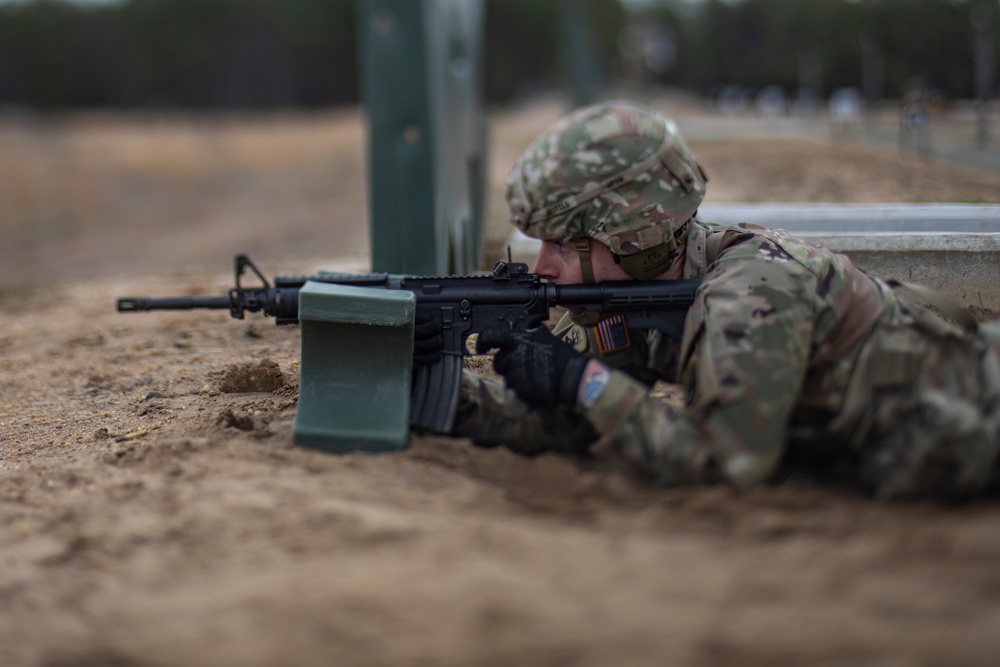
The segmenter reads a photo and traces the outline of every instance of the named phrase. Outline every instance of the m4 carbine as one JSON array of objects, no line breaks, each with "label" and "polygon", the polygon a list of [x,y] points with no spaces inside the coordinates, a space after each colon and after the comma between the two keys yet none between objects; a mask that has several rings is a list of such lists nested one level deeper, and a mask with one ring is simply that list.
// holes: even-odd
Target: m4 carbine
[{"label": "m4 carbine", "polygon": [[[419,368],[414,372],[411,405],[411,425],[420,429],[447,434],[452,428],[459,403],[463,354],[467,354],[466,339],[472,334],[500,326],[521,331],[539,326],[549,317],[552,306],[579,308],[599,312],[602,316],[623,315],[628,328],[653,328],[679,340],[683,332],[685,318],[700,282],[696,280],[658,281],[617,281],[592,284],[556,285],[529,271],[526,264],[499,261],[489,274],[465,276],[411,276],[377,273],[371,274],[322,272],[312,276],[276,276],[272,285],[244,253],[234,257],[235,285],[226,296],[154,298],[136,297],[119,298],[116,307],[121,312],[199,309],[228,309],[233,318],[243,319],[246,312],[259,312],[275,318],[278,325],[298,323],[298,291],[309,281],[379,289],[408,290],[415,294],[416,310],[439,322],[443,336],[443,353],[439,362]],[[261,283],[249,288],[242,281],[248,269]]]}]

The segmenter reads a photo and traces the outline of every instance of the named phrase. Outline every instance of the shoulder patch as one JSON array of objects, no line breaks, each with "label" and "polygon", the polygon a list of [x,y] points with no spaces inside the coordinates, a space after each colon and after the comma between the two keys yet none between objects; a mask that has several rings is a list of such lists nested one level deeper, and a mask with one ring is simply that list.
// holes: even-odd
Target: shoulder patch
[{"label": "shoulder patch", "polygon": [[595,328],[596,339],[601,355],[606,355],[613,352],[626,349],[632,346],[624,315],[617,315],[600,321]]},{"label": "shoulder patch", "polygon": [[569,343],[579,352],[584,353],[588,352],[589,344],[588,338],[584,329],[577,325],[573,325],[558,333],[562,341]]}]

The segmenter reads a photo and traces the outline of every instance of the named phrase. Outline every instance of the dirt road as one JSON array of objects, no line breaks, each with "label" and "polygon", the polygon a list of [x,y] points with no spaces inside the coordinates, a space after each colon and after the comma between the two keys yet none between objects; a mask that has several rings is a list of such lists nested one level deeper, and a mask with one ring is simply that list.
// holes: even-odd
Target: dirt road
[{"label": "dirt road", "polygon": [[[532,665],[989,665],[1000,655],[1000,508],[994,498],[955,508],[924,502],[887,505],[795,478],[741,496],[726,488],[657,491],[630,477],[603,451],[586,463],[550,455],[529,459],[444,438],[415,438],[402,454],[332,456],[290,445],[298,381],[298,331],[259,320],[231,321],[224,313],[121,315],[112,311],[116,295],[221,293],[229,284],[226,262],[235,249],[250,250],[269,272],[298,272],[366,262],[360,116],[346,113],[280,120],[80,119],[45,128],[23,123],[0,125],[0,356],[0,664],[7,666]],[[939,166],[864,147],[785,139],[781,142],[703,141],[693,147],[711,172],[713,198],[720,201],[1000,201],[1000,176]],[[496,178],[555,110],[543,107],[495,117],[492,160]],[[255,385],[248,370],[264,363],[266,380]]]}]

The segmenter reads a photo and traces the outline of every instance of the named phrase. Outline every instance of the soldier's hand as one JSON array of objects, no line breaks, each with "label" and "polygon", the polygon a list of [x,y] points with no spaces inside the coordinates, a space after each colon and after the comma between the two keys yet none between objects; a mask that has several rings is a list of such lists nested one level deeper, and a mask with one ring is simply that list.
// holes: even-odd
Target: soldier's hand
[{"label": "soldier's hand", "polygon": [[436,364],[441,358],[444,345],[441,322],[426,311],[416,311],[414,323],[414,347],[413,356],[414,368]]},{"label": "soldier's hand", "polygon": [[494,348],[498,350],[493,362],[495,371],[504,377],[508,385],[529,405],[537,407],[551,407],[560,403],[575,404],[580,381],[588,360],[568,344],[557,338],[546,328],[539,327],[526,331],[511,331],[505,328],[490,329],[480,334],[476,344],[477,352],[482,353]]}]

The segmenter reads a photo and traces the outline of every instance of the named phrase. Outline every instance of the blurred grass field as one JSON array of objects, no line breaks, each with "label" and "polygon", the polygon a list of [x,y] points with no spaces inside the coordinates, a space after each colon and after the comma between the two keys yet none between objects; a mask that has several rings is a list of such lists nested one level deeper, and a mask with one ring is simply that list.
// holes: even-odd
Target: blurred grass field
[{"label": "blurred grass field", "polygon": [[[310,113],[234,114],[151,114],[97,113],[48,116],[0,115],[0,285],[9,288],[113,275],[220,270],[237,250],[249,252],[263,267],[283,268],[313,262],[367,269],[369,253],[364,114],[359,108]],[[835,132],[818,122],[794,135],[757,138],[761,119],[726,117],[690,99],[661,99],[653,103],[693,130],[690,143],[711,177],[707,201],[892,202],[1000,202],[1000,173],[946,164]],[[502,194],[504,174],[533,136],[562,113],[563,107],[553,100],[490,113],[486,224],[486,263],[502,254],[508,227]]]},{"label": "blurred grass field", "polygon": [[366,206],[363,182],[363,131],[360,111],[354,109],[320,114],[135,116],[110,114],[0,120],[0,232],[3,236],[0,283],[13,284],[84,278],[111,273],[216,265],[237,250],[247,250],[272,259],[316,247],[317,240],[333,255],[352,256],[362,261],[367,254]]}]

